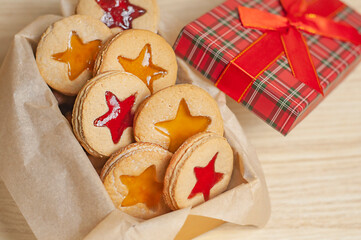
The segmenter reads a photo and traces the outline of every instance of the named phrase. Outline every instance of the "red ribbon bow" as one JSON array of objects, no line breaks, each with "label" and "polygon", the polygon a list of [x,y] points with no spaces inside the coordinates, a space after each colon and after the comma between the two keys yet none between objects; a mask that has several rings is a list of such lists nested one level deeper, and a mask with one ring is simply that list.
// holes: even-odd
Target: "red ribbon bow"
[{"label": "red ribbon bow", "polygon": [[[264,11],[238,6],[239,14],[243,27],[252,28],[265,31],[263,35],[234,59],[230,63],[219,78],[216,84],[219,88],[235,99],[241,100],[255,79],[261,74],[276,60],[285,52],[293,74],[296,78],[310,87],[323,94],[322,88],[306,42],[301,31],[341,40],[351,42],[357,45],[361,45],[361,36],[356,29],[348,25],[336,22],[327,17],[334,13],[344,6],[339,0],[315,0],[312,4],[308,4],[303,0],[281,0],[286,16],[275,15]],[[241,83],[235,80],[235,75],[243,79]],[[248,82],[243,80],[248,78]]]}]

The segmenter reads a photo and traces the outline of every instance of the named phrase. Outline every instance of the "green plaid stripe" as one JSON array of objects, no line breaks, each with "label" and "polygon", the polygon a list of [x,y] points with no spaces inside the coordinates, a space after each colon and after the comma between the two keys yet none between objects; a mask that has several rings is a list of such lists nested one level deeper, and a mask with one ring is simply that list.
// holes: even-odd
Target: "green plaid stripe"
[{"label": "green plaid stripe", "polygon": [[281,58],[279,59],[278,59],[276,63],[277,63],[277,65],[281,67],[283,69],[289,71],[291,71],[291,69],[286,58]]}]

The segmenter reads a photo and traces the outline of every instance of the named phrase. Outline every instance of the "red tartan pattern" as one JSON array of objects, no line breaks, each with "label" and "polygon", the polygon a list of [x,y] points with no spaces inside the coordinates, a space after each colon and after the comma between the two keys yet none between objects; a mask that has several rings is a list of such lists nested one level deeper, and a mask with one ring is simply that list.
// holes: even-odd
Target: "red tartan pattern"
[{"label": "red tartan pattern", "polygon": [[[184,28],[174,46],[176,54],[198,70],[206,77],[215,82],[229,62],[262,35],[262,31],[244,28],[239,19],[237,9],[239,5],[262,10],[282,15],[283,10],[279,0],[228,0],[188,25]],[[294,126],[295,120],[302,115],[308,114],[307,107],[320,96],[317,92],[293,77],[286,57],[282,56],[263,73],[256,80],[241,102],[244,105],[280,132],[286,135]],[[354,63],[360,59],[361,47],[351,43],[314,35],[303,33],[307,41],[313,61],[326,95],[329,93],[328,89],[342,80],[340,76]],[[335,21],[344,22],[361,31],[361,16],[350,8],[346,7],[334,17]]]}]

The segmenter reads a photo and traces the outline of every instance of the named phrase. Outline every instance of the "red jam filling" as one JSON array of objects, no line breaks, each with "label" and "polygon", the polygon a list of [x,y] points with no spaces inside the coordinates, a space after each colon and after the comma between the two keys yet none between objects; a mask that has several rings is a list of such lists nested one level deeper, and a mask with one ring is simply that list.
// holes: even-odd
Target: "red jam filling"
[{"label": "red jam filling", "polygon": [[110,28],[119,27],[125,30],[132,28],[132,21],[137,18],[145,14],[146,10],[138,6],[129,3],[129,0],[96,0],[97,3],[105,12],[101,20],[104,23]]},{"label": "red jam filling", "polygon": [[222,180],[224,174],[222,173],[215,172],[215,162],[217,158],[218,154],[218,152],[217,152],[207,166],[203,167],[195,167],[194,170],[195,175],[197,179],[197,182],[188,197],[188,199],[190,199],[197,195],[198,193],[202,193],[205,201],[209,200],[210,191],[218,182]]},{"label": "red jam filling", "polygon": [[131,110],[135,102],[135,95],[132,95],[125,99],[126,100],[120,101],[111,91],[106,91],[105,96],[106,102],[109,109],[107,113],[100,117],[95,120],[93,124],[97,127],[102,127],[106,126],[110,130],[112,138],[114,144],[118,143],[125,129],[132,127],[134,114],[131,111]]}]

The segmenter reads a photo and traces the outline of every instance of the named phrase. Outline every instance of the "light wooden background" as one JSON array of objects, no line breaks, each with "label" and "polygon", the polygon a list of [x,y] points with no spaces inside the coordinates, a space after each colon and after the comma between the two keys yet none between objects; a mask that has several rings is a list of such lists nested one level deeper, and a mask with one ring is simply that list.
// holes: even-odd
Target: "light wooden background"
[{"label": "light wooden background", "polygon": [[[272,214],[271,219],[266,228],[260,230],[250,228],[246,229],[226,224],[220,228],[201,236],[198,240],[213,239],[354,239],[361,239],[361,64],[331,95],[288,136],[284,137],[268,126],[247,110],[233,102],[229,104],[232,110],[236,113],[250,140],[256,148],[265,173],[269,188],[272,204]],[[13,35],[38,16],[49,13],[60,14],[58,0],[0,0],[0,62],[2,62]],[[3,183],[0,180],[0,239],[19,239],[34,240],[34,236]],[[344,0],[349,4],[361,12],[361,0]],[[175,3],[181,3],[182,0],[167,0]]]}]

